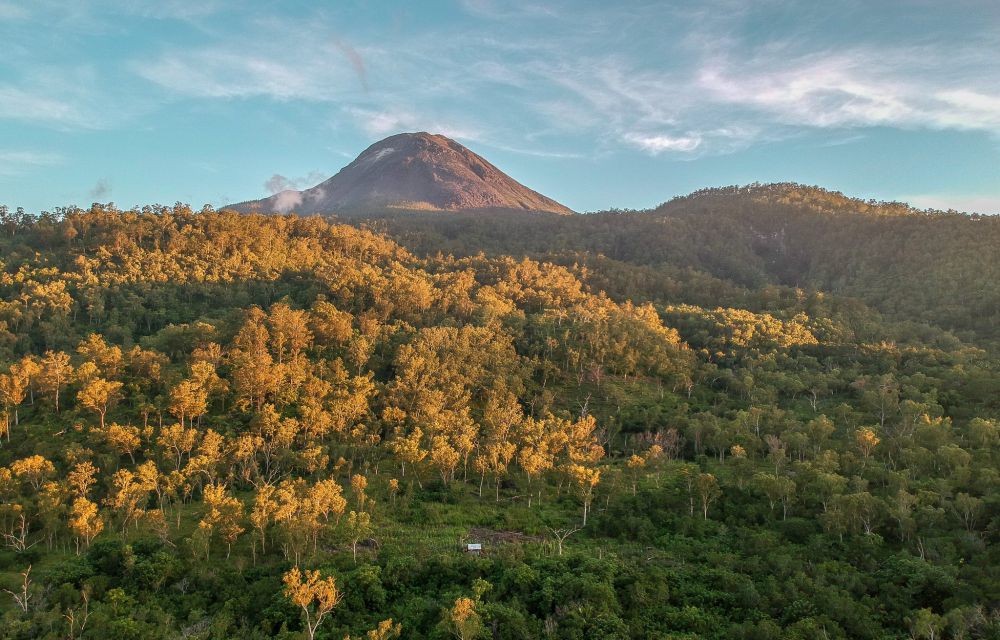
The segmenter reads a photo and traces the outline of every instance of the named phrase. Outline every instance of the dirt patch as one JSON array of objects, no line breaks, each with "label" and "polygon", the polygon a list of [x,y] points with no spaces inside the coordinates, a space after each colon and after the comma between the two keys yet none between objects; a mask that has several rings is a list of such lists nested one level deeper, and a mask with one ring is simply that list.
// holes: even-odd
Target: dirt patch
[{"label": "dirt patch", "polygon": [[477,527],[473,527],[468,531],[467,540],[470,542],[483,542],[493,544],[536,543],[542,541],[542,537],[529,535],[516,531],[500,531],[487,528]]}]

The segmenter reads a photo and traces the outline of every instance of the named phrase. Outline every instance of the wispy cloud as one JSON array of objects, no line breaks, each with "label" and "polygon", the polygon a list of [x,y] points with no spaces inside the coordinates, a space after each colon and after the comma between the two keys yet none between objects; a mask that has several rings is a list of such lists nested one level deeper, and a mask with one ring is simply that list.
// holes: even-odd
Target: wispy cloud
[{"label": "wispy cloud", "polygon": [[[775,124],[822,128],[839,128],[883,126],[978,130],[1000,135],[1000,91],[990,95],[970,88],[978,86],[982,79],[960,69],[927,72],[925,61],[948,55],[935,47],[912,48],[887,46],[879,48],[859,48],[840,52],[826,51],[795,56],[781,47],[750,60],[734,60],[732,56],[720,57],[705,62],[699,70],[696,87],[706,101],[747,109],[751,117],[770,118]],[[976,66],[977,70],[990,66],[985,55]]]},{"label": "wispy cloud", "polygon": [[[281,16],[264,11],[215,22],[201,19],[231,9],[223,0],[201,2],[126,0],[109,8],[76,10],[107,30],[113,28],[112,15],[200,22],[199,44],[157,41],[122,63],[127,70],[162,89],[155,99],[168,104],[178,97],[207,100],[261,99],[284,103],[306,103],[328,109],[330,117],[374,138],[405,130],[423,129],[541,156],[545,138],[572,136],[593,146],[589,153],[630,151],[675,158],[690,158],[735,151],[759,143],[821,129],[846,140],[866,127],[979,131],[1000,137],[1000,72],[994,59],[1000,40],[988,20],[967,30],[961,40],[925,28],[919,39],[906,33],[834,36],[822,19],[809,20],[812,3],[791,3],[803,17],[790,29],[768,31],[760,26],[786,3],[708,0],[693,8],[687,3],[580,4],[536,1],[461,0],[462,29],[408,29],[377,24],[350,30],[335,9],[308,11]],[[42,85],[26,77],[23,82],[0,84],[0,118],[53,123],[58,126],[99,128],[113,119],[101,113],[99,96],[84,88],[113,85],[104,78],[64,78]],[[0,20],[23,15],[16,5],[0,0]],[[844,12],[868,11],[865,4],[851,2]]]},{"label": "wispy cloud", "polygon": [[357,98],[371,90],[367,60],[378,53],[377,48],[358,46],[341,36],[333,23],[321,14],[304,19],[294,19],[257,14],[251,19],[235,20],[238,28],[212,32],[204,45],[192,47],[166,47],[159,52],[131,61],[130,68],[141,77],[175,94],[200,98],[245,98],[260,97],[283,101],[341,102]]},{"label": "wispy cloud", "polygon": [[580,159],[588,157],[586,154],[572,152],[556,151],[545,149],[539,149],[516,147],[484,140],[483,144],[489,147],[516,154],[541,158],[564,159]]},{"label": "wispy cloud", "polygon": [[463,31],[400,33],[388,40],[354,32],[349,45],[328,15],[317,14],[298,19],[259,18],[246,24],[238,37],[223,35],[201,47],[170,48],[131,64],[136,73],[174,94],[198,98],[261,98],[331,104],[336,118],[346,115],[356,128],[375,138],[404,130],[424,129],[513,149],[532,149],[528,131],[588,137],[600,150],[636,150],[653,155],[692,157],[729,152],[810,130],[855,130],[873,126],[981,131],[1000,136],[1000,74],[992,57],[998,43],[988,28],[969,34],[965,40],[885,38],[844,43],[805,32],[760,39],[759,29],[748,27],[776,4],[709,0],[699,8],[663,3],[563,7],[556,3],[465,0],[460,5],[475,20]]},{"label": "wispy cloud", "polygon": [[460,121],[440,118],[434,115],[418,113],[405,108],[371,109],[359,107],[347,107],[344,111],[359,127],[372,137],[380,137],[406,131],[427,131],[466,141],[477,141],[482,139],[482,134],[474,128],[463,126]]},{"label": "wispy cloud", "polygon": [[94,120],[87,115],[79,105],[70,100],[63,99],[39,90],[32,91],[10,85],[0,85],[0,119],[8,119],[29,122],[42,122],[65,126],[89,128],[94,124]]},{"label": "wispy cloud", "polygon": [[298,99],[320,101],[331,101],[346,92],[345,73],[335,65],[330,65],[328,59],[303,63],[295,59],[293,54],[268,55],[264,52],[233,51],[226,48],[209,48],[194,51],[169,53],[153,61],[137,63],[132,66],[142,77],[178,94],[204,98],[230,98],[265,97],[284,101]]},{"label": "wispy cloud", "polygon": [[24,7],[8,2],[0,2],[0,21],[18,21],[23,20],[30,16],[30,12]]},{"label": "wispy cloud", "polygon": [[62,164],[65,159],[61,154],[19,150],[0,150],[0,175],[13,176],[26,173],[34,168],[52,166]]},{"label": "wispy cloud", "polygon": [[297,178],[289,178],[280,174],[275,174],[265,181],[264,186],[265,190],[272,195],[291,190],[300,190],[313,187],[330,177],[318,171],[311,171],[308,175]]},{"label": "wispy cloud", "polygon": [[560,11],[555,7],[549,5],[553,3],[533,2],[498,2],[494,0],[460,0],[460,6],[469,13],[475,16],[495,20],[507,20],[525,18],[549,17],[554,18],[560,16]]}]

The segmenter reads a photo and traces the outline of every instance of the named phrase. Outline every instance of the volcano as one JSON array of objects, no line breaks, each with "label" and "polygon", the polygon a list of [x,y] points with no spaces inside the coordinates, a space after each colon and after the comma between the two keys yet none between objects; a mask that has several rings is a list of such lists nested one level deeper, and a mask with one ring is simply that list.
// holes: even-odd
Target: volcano
[{"label": "volcano", "polygon": [[496,209],[566,214],[574,213],[569,208],[521,184],[466,147],[444,136],[420,132],[393,135],[370,146],[353,161],[329,179],[309,189],[282,191],[264,199],[244,202],[227,207],[244,212],[294,212],[302,214],[351,212],[380,209],[399,209],[451,211]]}]

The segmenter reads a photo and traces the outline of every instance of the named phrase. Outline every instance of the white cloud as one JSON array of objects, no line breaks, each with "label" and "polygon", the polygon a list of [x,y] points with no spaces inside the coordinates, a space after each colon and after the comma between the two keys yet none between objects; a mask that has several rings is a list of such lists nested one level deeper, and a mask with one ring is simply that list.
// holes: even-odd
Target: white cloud
[{"label": "white cloud", "polygon": [[303,200],[302,193],[298,191],[290,190],[286,190],[277,194],[274,203],[274,207],[277,212],[285,213],[290,211],[302,204]]},{"label": "white cloud", "polygon": [[680,136],[626,134],[623,139],[639,148],[652,154],[657,155],[665,151],[688,152],[694,151],[703,143],[700,135]]}]

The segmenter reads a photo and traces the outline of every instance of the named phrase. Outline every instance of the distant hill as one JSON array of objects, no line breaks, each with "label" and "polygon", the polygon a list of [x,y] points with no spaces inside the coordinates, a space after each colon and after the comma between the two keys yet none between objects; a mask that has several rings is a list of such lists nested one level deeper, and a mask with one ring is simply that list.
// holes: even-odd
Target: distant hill
[{"label": "distant hill", "polygon": [[568,264],[585,264],[611,295],[703,304],[742,304],[740,291],[761,291],[776,285],[855,298],[895,320],[927,323],[956,332],[968,339],[1000,343],[1000,217],[917,210],[902,203],[861,200],[816,187],[787,183],[706,189],[673,200],[649,211],[612,211],[576,216],[518,216],[514,224],[511,216],[471,215],[436,216],[398,215],[384,218],[383,229],[411,250],[430,256],[440,251],[468,256],[482,252],[556,260]]},{"label": "distant hill", "polygon": [[394,135],[372,145],[334,176],[318,185],[302,191],[287,190],[263,199],[244,202],[227,207],[242,212],[294,212],[302,214],[354,211],[378,208],[453,211],[479,209],[502,209],[570,214],[571,210],[557,202],[522,185],[464,146],[444,136],[420,132]]}]

